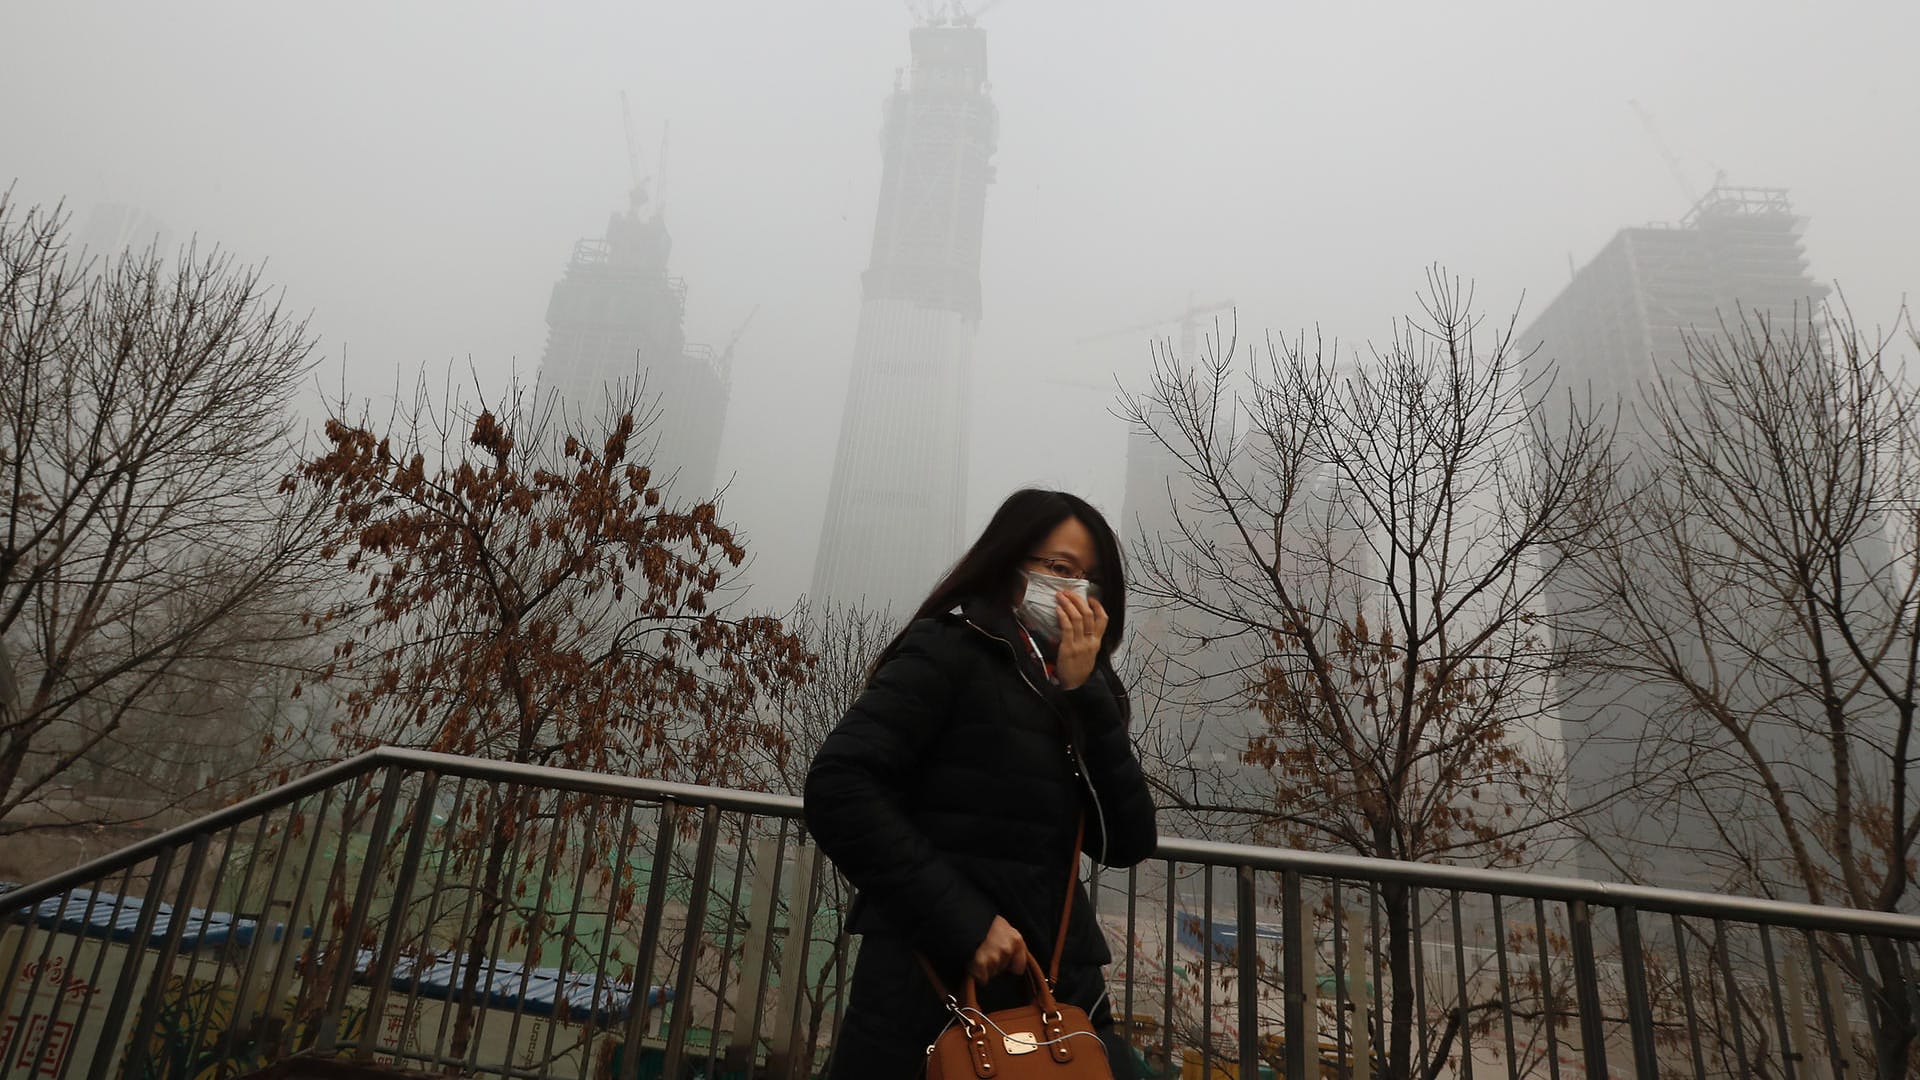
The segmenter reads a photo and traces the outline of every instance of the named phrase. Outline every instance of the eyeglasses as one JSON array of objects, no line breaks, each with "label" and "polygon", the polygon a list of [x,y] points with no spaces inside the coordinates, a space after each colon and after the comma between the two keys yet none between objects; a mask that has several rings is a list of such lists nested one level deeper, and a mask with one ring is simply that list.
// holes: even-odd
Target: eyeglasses
[{"label": "eyeglasses", "polygon": [[1057,577],[1091,581],[1091,575],[1078,567],[1075,563],[1052,556],[1028,556],[1026,562],[1030,565],[1044,569],[1047,574]]}]

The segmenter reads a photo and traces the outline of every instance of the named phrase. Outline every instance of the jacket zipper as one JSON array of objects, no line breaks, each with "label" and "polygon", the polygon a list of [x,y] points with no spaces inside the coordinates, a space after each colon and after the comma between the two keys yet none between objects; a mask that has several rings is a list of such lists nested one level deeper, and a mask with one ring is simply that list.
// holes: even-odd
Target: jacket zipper
[{"label": "jacket zipper", "polygon": [[[1032,681],[1021,664],[1019,652],[1010,641],[986,630],[963,614],[960,620],[984,637],[1001,644],[1007,648],[1014,662],[1015,668],[1022,681],[1062,723],[1066,730],[1068,758],[1076,778],[1080,780],[1093,802],[1100,832],[1101,848],[1099,862],[1105,863],[1107,840],[1104,813],[1099,797],[1073,739],[1071,723]],[[1078,867],[1074,870],[1077,878]]]}]

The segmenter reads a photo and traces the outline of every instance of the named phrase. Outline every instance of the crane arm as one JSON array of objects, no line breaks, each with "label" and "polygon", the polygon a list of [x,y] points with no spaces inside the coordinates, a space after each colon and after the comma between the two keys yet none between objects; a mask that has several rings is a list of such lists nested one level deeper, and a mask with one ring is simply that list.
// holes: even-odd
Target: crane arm
[{"label": "crane arm", "polygon": [[630,209],[636,213],[644,200],[640,153],[627,93],[622,89],[620,97],[625,140],[630,176]]},{"label": "crane arm", "polygon": [[1635,99],[1630,99],[1628,103],[1635,113],[1658,154],[1662,159],[1672,178],[1685,196],[1689,206],[1698,201],[1698,194],[1686,175],[1678,158],[1664,140],[1651,114]]},{"label": "crane arm", "polygon": [[1193,305],[1180,313],[1128,327],[1106,331],[1075,339],[1072,344],[1082,344],[1135,334],[1162,327],[1183,325],[1201,316],[1233,309],[1236,305],[1231,299],[1203,304]]}]

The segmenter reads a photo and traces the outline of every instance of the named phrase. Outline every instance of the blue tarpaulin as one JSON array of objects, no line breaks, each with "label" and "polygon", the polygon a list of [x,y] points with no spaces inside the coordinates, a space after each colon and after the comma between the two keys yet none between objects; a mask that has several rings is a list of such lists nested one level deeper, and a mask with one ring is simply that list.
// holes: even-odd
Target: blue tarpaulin
[{"label": "blue tarpaulin", "polygon": [[[551,1018],[558,1014],[561,997],[565,999],[563,1022],[583,1022],[591,1014],[600,1025],[624,1019],[629,1015],[632,994],[630,985],[580,972],[562,972],[558,967],[531,967],[512,960],[481,960],[475,994],[485,1007]],[[132,944],[146,902],[144,898],[78,888],[47,900],[34,907],[30,920],[38,927]],[[393,990],[412,994],[417,983],[420,998],[451,1002],[464,988],[467,965],[463,954],[434,960],[421,968],[416,981],[417,958],[409,954],[397,957],[390,985]],[[249,945],[258,930],[258,920],[195,907],[184,912],[179,947],[182,953],[227,942]],[[145,944],[156,948],[164,943],[177,913],[172,905],[159,901]],[[365,984],[372,971],[374,950],[360,949],[355,958],[356,981]],[[674,999],[670,987],[650,986],[645,1002],[649,1008]],[[270,941],[281,941],[286,925],[273,922],[268,932]],[[17,886],[0,882],[0,905],[4,905],[4,892]],[[298,930],[302,939],[312,934],[309,926]],[[17,909],[5,914],[16,919],[22,912]]]}]

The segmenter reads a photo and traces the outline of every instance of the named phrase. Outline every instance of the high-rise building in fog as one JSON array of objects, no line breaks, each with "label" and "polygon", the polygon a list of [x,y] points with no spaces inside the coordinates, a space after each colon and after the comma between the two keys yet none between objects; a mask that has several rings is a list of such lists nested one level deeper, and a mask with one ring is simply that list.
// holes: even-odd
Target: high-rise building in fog
[{"label": "high-rise building in fog", "polygon": [[853,361],[812,589],[813,596],[908,612],[961,551],[968,458],[968,388],[974,341],[981,313],[980,263],[986,190],[992,179],[998,115],[989,94],[985,34],[974,25],[921,25],[910,32],[911,66],[884,106],[882,181]]},{"label": "high-rise building in fog", "polygon": [[1826,290],[1811,279],[1802,241],[1804,219],[1794,214],[1784,189],[1715,187],[1677,224],[1622,229],[1535,321],[1524,336],[1530,342],[1544,342],[1559,367],[1561,385],[1592,386],[1596,398],[1623,395],[1632,401],[1636,388],[1652,376],[1656,361],[1669,364],[1684,357],[1683,336],[1691,332],[1713,332],[1743,309],[1750,312],[1769,311],[1783,317],[1824,296]]},{"label": "high-rise building in fog", "polygon": [[687,344],[683,327],[687,284],[668,272],[671,240],[658,209],[643,215],[644,197],[637,194],[627,210],[612,215],[603,237],[579,240],[561,280],[554,286],[547,312],[549,333],[538,377],[537,399],[544,407],[549,395],[568,418],[600,424],[613,391],[625,385],[639,392],[636,418],[651,415],[654,422],[641,438],[655,445],[655,475],[674,474],[674,491],[687,498],[705,500],[715,493],[718,452],[728,395],[727,363],[708,346]]},{"label": "high-rise building in fog", "polygon": [[[1148,579],[1170,574],[1205,604],[1223,601],[1203,580],[1188,579],[1184,565],[1194,557],[1192,536],[1234,549],[1237,538],[1226,535],[1222,517],[1205,512],[1211,504],[1173,448],[1161,442],[1162,436],[1181,446],[1176,421],[1162,402],[1147,402],[1153,432],[1130,430],[1126,439],[1123,508],[1115,524],[1128,562],[1131,585],[1137,590],[1129,599],[1127,665],[1138,671],[1133,715],[1152,718],[1162,732],[1175,732],[1185,758],[1182,778],[1195,802],[1221,806],[1260,788],[1255,769],[1241,760],[1261,720],[1244,702],[1247,658],[1228,621],[1203,610],[1199,604],[1173,605],[1145,597],[1155,584]],[[1231,304],[1192,307],[1179,317],[1179,359],[1186,364],[1197,361],[1198,316]]]},{"label": "high-rise building in fog", "polygon": [[[1811,278],[1802,241],[1804,219],[1795,215],[1784,190],[1716,187],[1679,224],[1621,229],[1520,337],[1523,347],[1537,346],[1558,365],[1556,391],[1633,405],[1659,370],[1675,370],[1684,359],[1687,335],[1710,335],[1748,315],[1765,313],[1783,321],[1822,299],[1827,290]],[[1651,723],[1684,723],[1669,688],[1615,677],[1586,680],[1562,694],[1561,720],[1575,802],[1626,790],[1609,812],[1601,834],[1629,843],[1582,846],[1580,872],[1600,879],[1619,876],[1618,861],[1632,863],[1637,875],[1667,885],[1712,885],[1699,853],[1721,847],[1712,815],[1682,811],[1663,798],[1638,795],[1659,742],[1649,736]],[[1724,820],[1761,821],[1765,812],[1729,788],[1719,815]],[[1626,449],[1649,437],[1630,407],[1622,413],[1619,445]],[[1558,611],[1583,611],[1583,598],[1565,592],[1548,597]],[[1682,655],[1706,656],[1701,642],[1675,642]]]}]

